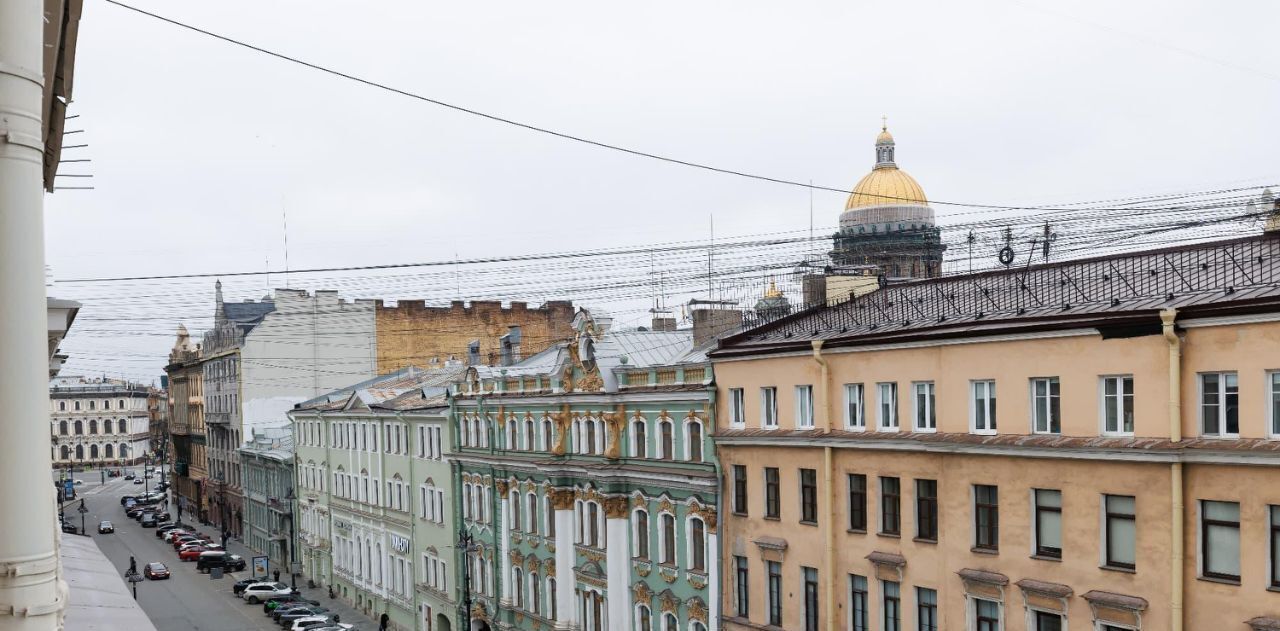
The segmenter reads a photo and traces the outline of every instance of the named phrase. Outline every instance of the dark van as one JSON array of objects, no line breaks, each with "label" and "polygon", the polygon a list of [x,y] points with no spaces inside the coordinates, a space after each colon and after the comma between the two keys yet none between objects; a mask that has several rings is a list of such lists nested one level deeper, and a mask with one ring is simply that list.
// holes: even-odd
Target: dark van
[{"label": "dark van", "polygon": [[228,553],[224,551],[207,551],[200,554],[197,560],[196,567],[197,571],[204,573],[208,573],[214,567],[227,569],[228,562]]}]

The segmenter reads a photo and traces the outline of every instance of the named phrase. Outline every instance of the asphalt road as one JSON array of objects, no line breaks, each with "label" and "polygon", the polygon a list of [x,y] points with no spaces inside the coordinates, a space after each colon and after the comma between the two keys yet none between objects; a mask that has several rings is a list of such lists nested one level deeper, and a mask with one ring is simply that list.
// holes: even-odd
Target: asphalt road
[{"label": "asphalt road", "polygon": [[[197,573],[194,562],[180,562],[171,546],[156,538],[154,529],[143,528],[135,521],[127,518],[119,502],[121,495],[141,494],[143,486],[118,478],[110,478],[104,486],[96,472],[83,477],[87,481],[76,490],[89,512],[84,516],[88,531],[111,562],[124,574],[131,556],[136,557],[138,572],[142,571],[147,563],[159,561],[171,569],[171,579],[157,581],[147,580],[137,584],[137,600],[159,631],[197,630],[202,631],[231,631],[281,629],[262,613],[261,605],[249,605],[231,593],[234,581],[249,575],[245,572],[228,573],[221,580],[212,580],[208,575]],[[79,526],[78,500],[66,504],[65,511],[69,519]],[[104,519],[112,522],[116,529],[114,534],[97,534],[97,523]],[[200,531],[212,534],[212,528],[201,526]]]}]

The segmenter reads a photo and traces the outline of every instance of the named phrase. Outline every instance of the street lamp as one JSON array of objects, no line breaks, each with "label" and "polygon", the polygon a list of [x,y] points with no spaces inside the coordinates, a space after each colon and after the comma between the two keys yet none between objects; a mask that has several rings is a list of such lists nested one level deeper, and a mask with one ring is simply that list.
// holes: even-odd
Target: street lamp
[{"label": "street lamp", "polygon": [[464,617],[462,629],[471,630],[471,611],[472,607],[471,594],[471,562],[470,553],[478,550],[479,548],[470,532],[464,529],[459,536],[459,544],[464,552],[463,561],[463,571],[462,600]]},{"label": "street lamp", "polygon": [[293,544],[295,535],[294,528],[294,514],[295,496],[293,488],[289,487],[287,490],[285,499],[289,502],[289,512],[287,516],[289,521],[289,538],[287,542],[287,559],[286,566],[289,571],[291,579],[291,588],[296,591],[296,573],[293,568],[294,558]]}]

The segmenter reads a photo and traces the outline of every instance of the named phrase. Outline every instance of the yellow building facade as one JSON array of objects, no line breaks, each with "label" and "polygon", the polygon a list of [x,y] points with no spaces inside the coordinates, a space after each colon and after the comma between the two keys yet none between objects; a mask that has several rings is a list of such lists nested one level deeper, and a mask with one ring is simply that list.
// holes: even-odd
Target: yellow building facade
[{"label": "yellow building facade", "polygon": [[723,615],[725,629],[979,630],[984,631],[1280,629],[1280,240],[1270,236],[895,285],[832,307],[802,313],[726,339],[713,355],[718,392],[717,446],[723,472]]}]

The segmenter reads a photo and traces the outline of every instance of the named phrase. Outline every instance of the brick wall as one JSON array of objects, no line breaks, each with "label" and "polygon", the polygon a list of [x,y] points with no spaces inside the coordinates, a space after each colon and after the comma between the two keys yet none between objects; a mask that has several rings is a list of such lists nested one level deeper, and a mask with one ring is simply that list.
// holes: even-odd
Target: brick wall
[{"label": "brick wall", "polygon": [[448,307],[428,307],[421,301],[401,301],[393,308],[378,303],[376,313],[377,369],[380,375],[412,365],[423,367],[442,365],[451,357],[465,363],[468,358],[468,346],[473,341],[480,341],[480,363],[495,365],[500,362],[501,350],[500,338],[509,332],[509,326],[521,326],[520,356],[528,357],[572,336],[573,304],[568,301],[551,301],[533,309],[523,302],[513,302],[505,309],[499,301],[453,301]]}]

